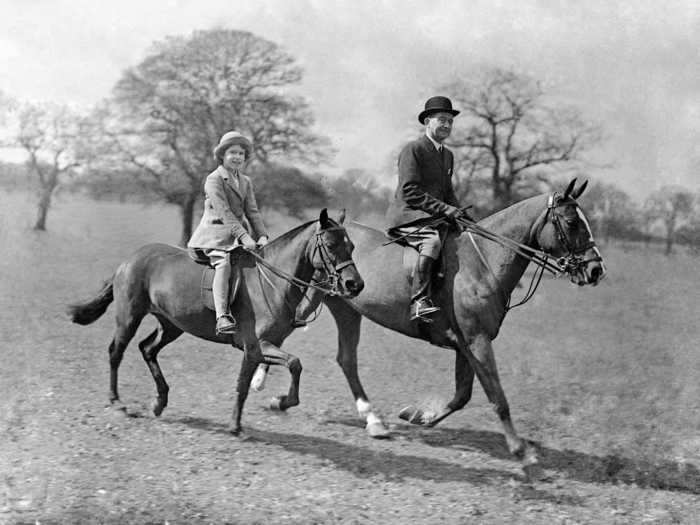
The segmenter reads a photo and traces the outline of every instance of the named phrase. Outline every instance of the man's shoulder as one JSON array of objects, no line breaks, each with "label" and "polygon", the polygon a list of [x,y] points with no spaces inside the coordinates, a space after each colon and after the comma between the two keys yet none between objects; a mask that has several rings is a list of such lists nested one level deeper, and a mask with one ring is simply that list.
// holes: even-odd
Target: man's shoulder
[{"label": "man's shoulder", "polygon": [[423,136],[413,139],[403,145],[402,151],[410,151],[423,150],[427,149],[430,144],[429,139],[425,135],[421,135]]}]

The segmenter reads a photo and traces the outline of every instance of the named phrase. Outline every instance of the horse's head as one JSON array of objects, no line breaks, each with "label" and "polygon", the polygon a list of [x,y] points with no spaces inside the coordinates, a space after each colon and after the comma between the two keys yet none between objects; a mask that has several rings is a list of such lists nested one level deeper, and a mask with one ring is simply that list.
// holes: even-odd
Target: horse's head
[{"label": "horse's head", "polygon": [[336,222],[328,216],[327,210],[323,209],[320,214],[316,235],[316,239],[310,259],[316,270],[314,279],[319,285],[329,284],[331,293],[348,297],[356,297],[364,287],[364,282],[357,269],[352,257],[354,246],[342,224],[345,217],[344,211]]},{"label": "horse's head", "polygon": [[576,179],[573,179],[563,194],[555,193],[550,196],[544,220],[537,233],[537,242],[542,250],[558,259],[557,263],[561,269],[569,275],[572,282],[580,286],[588,284],[596,285],[602,280],[606,272],[602,257],[595,243],[588,221],[576,200],[583,192],[587,185],[587,181],[575,190]]}]

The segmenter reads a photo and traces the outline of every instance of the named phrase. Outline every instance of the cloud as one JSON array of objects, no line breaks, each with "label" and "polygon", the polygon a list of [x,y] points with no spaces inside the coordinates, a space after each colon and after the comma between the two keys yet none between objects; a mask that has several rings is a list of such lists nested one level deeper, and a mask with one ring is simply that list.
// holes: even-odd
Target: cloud
[{"label": "cloud", "polygon": [[616,169],[608,174],[636,197],[664,182],[664,173],[671,172],[689,186],[698,185],[688,167],[700,141],[695,116],[700,106],[700,5],[690,0],[663,4],[650,1],[609,2],[598,0],[583,3],[535,1],[515,2],[428,0],[381,1],[353,0],[328,2],[324,0],[184,1],[147,2],[131,0],[104,4],[85,0],[17,2],[5,2],[0,9],[0,83],[4,90],[21,97],[92,103],[106,96],[124,69],[142,59],[153,42],[169,35],[186,35],[197,29],[220,27],[247,30],[284,46],[305,69],[305,79],[300,89],[314,107],[318,130],[331,137],[338,152],[335,170],[358,166],[380,174],[391,162],[391,156],[415,123],[415,115],[434,88],[456,75],[465,76],[479,63],[513,67],[540,78],[553,93],[578,104],[587,115],[604,123],[610,137],[599,153],[618,160]]}]

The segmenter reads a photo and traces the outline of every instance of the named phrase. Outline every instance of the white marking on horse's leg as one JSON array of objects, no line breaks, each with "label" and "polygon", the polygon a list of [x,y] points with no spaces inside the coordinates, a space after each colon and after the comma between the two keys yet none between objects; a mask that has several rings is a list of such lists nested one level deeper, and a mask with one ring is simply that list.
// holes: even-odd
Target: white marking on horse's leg
[{"label": "white marking on horse's leg", "polygon": [[356,402],[357,411],[361,417],[365,418],[372,410],[371,404],[367,401],[363,399],[357,399]]},{"label": "white marking on horse's leg", "polygon": [[365,419],[368,425],[372,424],[377,423],[383,424],[381,420],[373,411],[371,404],[367,401],[363,399],[357,399],[356,404],[357,410],[360,416]]},{"label": "white marking on horse's leg", "polygon": [[264,390],[267,374],[269,367],[264,364],[260,364],[257,368],[254,375],[253,379],[251,381],[251,389],[257,392]]}]

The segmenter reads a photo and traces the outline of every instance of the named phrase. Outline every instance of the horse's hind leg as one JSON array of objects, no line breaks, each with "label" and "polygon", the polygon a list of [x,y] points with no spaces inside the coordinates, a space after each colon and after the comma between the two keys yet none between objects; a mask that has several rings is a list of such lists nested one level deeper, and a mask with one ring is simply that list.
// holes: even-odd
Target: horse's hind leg
[{"label": "horse's hind leg", "polygon": [[[300,377],[302,370],[302,366],[299,358],[282,350],[278,347],[266,341],[261,341],[261,346],[264,363],[265,366],[276,365],[283,365],[288,368],[291,376],[291,381],[288,393],[287,395],[273,397],[271,403],[271,409],[276,410],[284,411],[288,408],[299,405],[299,393]],[[257,374],[261,367],[258,368]]]},{"label": "horse's hind leg", "polygon": [[151,373],[156,384],[157,392],[157,397],[153,402],[151,407],[155,416],[159,416],[167,405],[168,401],[168,397],[169,387],[163,375],[157,359],[157,355],[162,348],[179,337],[184,332],[166,319],[158,316],[159,326],[138,344],[142,355]]},{"label": "horse's hind leg", "polygon": [[473,369],[462,352],[456,350],[455,365],[455,374],[456,390],[453,399],[447,404],[443,410],[436,414],[430,414],[420,409],[413,406],[409,406],[401,410],[399,417],[412,423],[429,427],[434,426],[453,413],[463,408],[468,403],[471,398],[473,389],[473,382],[475,374]]},{"label": "horse's hind leg", "polygon": [[337,360],[347,380],[354,397],[359,415],[366,419],[366,429],[370,436],[377,438],[385,438],[390,436],[389,431],[381,420],[374,412],[361,383],[358,372],[357,361],[357,347],[359,343],[361,323],[361,315],[341,300],[334,297],[327,297],[325,301],[336,322],[338,333],[338,347]]}]

